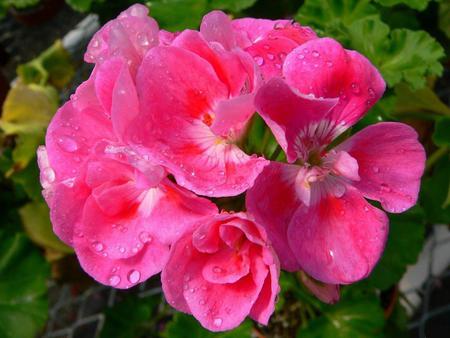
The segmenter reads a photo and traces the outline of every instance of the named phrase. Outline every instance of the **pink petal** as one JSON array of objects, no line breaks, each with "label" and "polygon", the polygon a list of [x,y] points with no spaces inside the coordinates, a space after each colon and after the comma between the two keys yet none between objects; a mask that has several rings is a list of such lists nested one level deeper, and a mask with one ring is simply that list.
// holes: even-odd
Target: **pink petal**
[{"label": "pink petal", "polygon": [[256,283],[251,273],[232,284],[213,284],[205,280],[202,276],[201,272],[197,272],[201,267],[193,263],[189,264],[189,272],[192,272],[192,279],[184,284],[187,286],[183,292],[186,302],[195,318],[207,329],[214,332],[228,330],[235,328],[245,319],[259,295],[263,286],[265,278],[268,272],[267,268],[261,260],[252,260],[252,271],[258,275],[258,279]]},{"label": "pink petal", "polygon": [[234,29],[241,47],[245,48],[267,36],[268,33],[273,31],[275,26],[283,26],[288,24],[291,22],[288,20],[273,20],[263,19],[245,18],[240,19],[236,19],[232,21],[233,30]]},{"label": "pink petal", "polygon": [[203,266],[202,275],[205,280],[212,283],[219,284],[233,283],[246,276],[250,271],[250,263],[248,255],[248,248],[246,252],[238,252],[233,248],[225,248],[210,256]]},{"label": "pink petal", "polygon": [[231,52],[223,49],[222,47],[210,44],[205,40],[199,32],[189,30],[185,30],[176,37],[171,46],[179,47],[196,54],[207,61],[214,69],[221,82],[227,85],[229,92],[227,97],[232,96],[239,95],[247,83],[253,88],[254,69],[246,69],[246,60],[250,56],[236,51]]},{"label": "pink petal", "polygon": [[246,48],[246,50],[253,58],[255,62],[260,68],[265,80],[267,81],[273,77],[277,76],[281,76],[283,64],[286,56],[288,54],[299,45],[296,42],[290,39],[282,37],[279,37],[274,39],[263,39]]},{"label": "pink petal", "polygon": [[230,50],[235,47],[236,43],[234,39],[234,33],[232,28],[231,21],[225,13],[221,11],[216,10],[207,14],[203,17],[202,22],[200,27],[200,31],[207,41],[220,43],[225,49]]},{"label": "pink petal", "polygon": [[333,304],[339,301],[340,295],[340,289],[339,285],[331,284],[326,284],[318,281],[314,279],[305,273],[301,271],[300,276],[302,281],[307,288],[319,299],[324,303]]},{"label": "pink petal", "polygon": [[75,243],[74,247],[78,258],[83,269],[91,276],[100,283],[122,289],[126,289],[146,280],[152,276],[160,272],[167,261],[169,252],[168,246],[162,244],[155,240],[148,243],[135,255],[124,259],[112,259],[106,255],[100,254],[96,251],[96,247],[93,246],[81,237],[76,237]]},{"label": "pink petal", "polygon": [[264,282],[263,287],[257,300],[254,304],[250,312],[250,317],[259,323],[266,325],[268,324],[270,317],[273,313],[275,309],[276,298],[280,290],[279,283],[279,268],[275,265],[270,265],[269,268],[269,273]]},{"label": "pink petal", "polygon": [[[259,89],[255,99],[255,104],[259,113],[271,129],[278,142],[286,153],[289,161],[293,162],[301,155],[305,157],[305,153],[310,147],[316,143],[320,144],[327,140],[331,140],[334,136],[332,127],[320,126],[325,115],[335,106],[337,99],[318,99],[304,96],[296,93],[280,78],[273,78]],[[303,141],[299,142],[298,138]]]},{"label": "pink petal", "polygon": [[368,127],[357,133],[336,148],[346,151],[357,160],[359,167],[359,175],[361,179],[353,184],[365,197],[379,201],[385,210],[396,213],[402,212],[411,207],[416,203],[420,186],[420,180],[424,170],[425,158],[425,152],[422,145],[417,141],[417,134],[414,129],[402,123],[390,122],[383,122]]},{"label": "pink petal", "polygon": [[264,170],[255,182],[254,186],[248,190],[246,197],[246,206],[249,213],[256,219],[257,223],[263,226],[280,260],[282,268],[291,271],[299,270],[299,266],[290,247],[286,243],[288,242],[287,233],[288,226],[296,210],[300,207],[301,203],[296,194],[295,185],[295,180],[299,167],[292,165],[284,164],[276,162],[272,162]]},{"label": "pink petal", "polygon": [[376,102],[382,95],[385,89],[385,82],[376,68],[363,56],[357,52],[345,50],[338,42],[329,38],[311,40],[303,44],[290,53],[286,59],[283,70],[287,83],[306,95],[311,93],[316,97],[335,98],[339,97],[339,104],[325,117],[336,124],[348,128],[358,121]]},{"label": "pink petal", "polygon": [[84,58],[86,62],[95,63],[101,63],[113,56],[120,56],[127,60],[134,74],[143,57],[148,50],[158,44],[158,26],[155,20],[148,16],[148,9],[143,5],[135,4],[120,14],[117,18],[110,21],[101,28],[93,37],[89,44]]},{"label": "pink petal", "polygon": [[359,280],[368,276],[379,259],[384,248],[388,232],[388,219],[384,212],[372,206],[352,187],[347,187],[346,193],[340,198],[330,195],[324,196],[320,202],[308,208],[300,208],[294,216],[289,226],[288,233],[289,244],[303,270],[314,278],[325,283],[336,284],[348,284]]},{"label": "pink petal", "polygon": [[109,115],[111,114],[112,98],[113,94],[113,90],[123,67],[125,67],[124,62],[121,58],[113,57],[115,58],[109,59],[100,65],[97,69],[95,79],[95,91],[99,101],[101,104],[105,112]]}]

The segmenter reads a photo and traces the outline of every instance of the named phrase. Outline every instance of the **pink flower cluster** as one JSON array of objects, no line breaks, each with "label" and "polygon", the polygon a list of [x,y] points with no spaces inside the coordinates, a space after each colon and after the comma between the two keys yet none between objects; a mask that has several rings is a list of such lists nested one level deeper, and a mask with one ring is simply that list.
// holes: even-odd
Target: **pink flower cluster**
[{"label": "pink flower cluster", "polygon": [[[54,231],[64,242],[73,247],[83,269],[99,282],[118,288],[129,288],[160,272],[165,298],[176,309],[193,315],[207,330],[220,331],[235,328],[248,316],[263,324],[267,323],[273,311],[279,284],[280,267],[289,271],[303,271],[309,288],[322,300],[333,303],[339,296],[338,286],[367,277],[382,254],[388,232],[388,218],[383,211],[367,202],[365,198],[378,201],[387,212],[402,212],[415,204],[424,166],[424,151],[413,128],[400,123],[378,123],[359,132],[341,143],[335,142],[337,137],[357,122],[383,94],[385,83],[376,68],[359,53],[345,49],[333,39],[317,37],[311,29],[288,20],[230,19],[222,12],[214,11],[204,17],[199,31],[190,30],[174,33],[160,30],[143,5],[134,5],[104,26],[91,39],[84,60],[95,65],[92,75],[58,111],[49,126],[45,145],[37,150],[44,196],[50,208]],[[261,116],[286,154],[288,163],[277,162],[243,151],[249,125],[255,111]],[[246,211],[220,211],[210,198],[237,196],[246,192]]]}]

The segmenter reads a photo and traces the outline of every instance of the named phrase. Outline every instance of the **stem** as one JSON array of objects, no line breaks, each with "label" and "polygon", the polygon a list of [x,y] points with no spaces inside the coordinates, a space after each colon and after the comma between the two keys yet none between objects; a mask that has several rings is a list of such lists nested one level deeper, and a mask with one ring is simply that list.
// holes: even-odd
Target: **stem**
[{"label": "stem", "polygon": [[267,144],[269,140],[270,135],[270,131],[269,128],[266,127],[264,133],[261,145],[260,152],[260,153],[264,155],[266,150]]},{"label": "stem", "polygon": [[443,157],[448,151],[449,150],[448,146],[442,146],[429,156],[429,157],[426,162],[426,164],[425,171],[429,171],[436,163],[439,159]]},{"label": "stem", "polygon": [[279,154],[281,153],[282,149],[279,144],[276,148],[270,157],[269,159],[272,161],[276,160]]}]

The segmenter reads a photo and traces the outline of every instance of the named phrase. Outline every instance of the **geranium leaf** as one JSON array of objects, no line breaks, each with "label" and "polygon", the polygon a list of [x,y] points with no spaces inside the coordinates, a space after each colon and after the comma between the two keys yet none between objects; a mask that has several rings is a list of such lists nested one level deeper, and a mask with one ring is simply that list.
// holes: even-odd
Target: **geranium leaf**
[{"label": "geranium leaf", "polygon": [[400,4],[406,5],[412,8],[419,10],[424,10],[427,6],[430,1],[431,0],[376,0],[377,3],[379,3],[384,6],[394,6]]},{"label": "geranium leaf", "polygon": [[234,330],[221,333],[215,333],[208,331],[202,327],[194,317],[180,313],[176,313],[173,318],[168,324],[162,335],[165,338],[190,338],[194,337],[211,338],[251,338],[252,326],[251,322],[247,320]]},{"label": "geranium leaf", "polygon": [[417,206],[407,212],[402,214],[389,214],[390,224],[390,228],[388,240],[385,250],[381,259],[366,282],[371,286],[384,290],[387,289],[399,281],[402,276],[406,271],[407,265],[415,263],[423,245],[425,232],[424,214],[420,207]]},{"label": "geranium leaf", "polygon": [[47,318],[48,310],[47,288],[46,281],[49,276],[50,270],[48,265],[38,251],[31,244],[22,233],[9,234],[2,230],[0,233],[0,336],[3,338],[33,338],[43,326]]}]

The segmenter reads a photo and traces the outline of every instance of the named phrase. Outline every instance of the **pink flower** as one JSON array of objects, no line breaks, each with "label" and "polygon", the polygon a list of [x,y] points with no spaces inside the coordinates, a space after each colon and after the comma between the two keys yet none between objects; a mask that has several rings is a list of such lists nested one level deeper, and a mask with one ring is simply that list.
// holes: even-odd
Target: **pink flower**
[{"label": "pink flower", "polygon": [[141,109],[136,118],[130,117],[131,122],[123,134],[127,142],[149,149],[155,158],[174,175],[178,184],[202,195],[217,197],[238,195],[248,189],[268,162],[263,158],[248,155],[237,146],[245,131],[249,120],[255,111],[254,102],[254,94],[258,84],[258,77],[251,57],[238,49],[229,52],[217,43],[208,43],[199,32],[187,30],[178,34],[169,46],[155,47],[147,52],[138,71],[136,79],[137,92]]},{"label": "pink flower", "polygon": [[161,271],[168,257],[170,245],[202,217],[217,213],[217,207],[208,200],[200,198],[171,182],[167,177],[167,170],[156,162],[145,149],[132,146],[124,141],[123,131],[128,127],[130,120],[140,112],[132,65],[120,55],[106,58],[97,64],[90,78],[80,86],[70,100],[60,108],[49,125],[46,137],[46,146],[38,148],[38,156],[44,195],[51,211],[51,220],[56,234],[65,242],[73,247],[84,270],[99,282],[119,288],[128,288]]},{"label": "pink flower", "polygon": [[410,127],[400,123],[379,123],[366,128],[332,149],[328,146],[340,134],[359,120],[364,114],[382,95],[385,85],[381,76],[368,60],[356,52],[345,50],[332,39],[325,38],[308,41],[290,53],[286,59],[283,69],[284,80],[277,78],[271,80],[261,88],[256,98],[256,104],[259,112],[273,132],[291,164],[272,162],[263,172],[247,195],[247,207],[259,223],[265,227],[285,269],[293,271],[301,268],[314,278],[330,284],[347,284],[368,276],[382,253],[388,232],[388,220],[385,213],[367,202],[364,197],[378,201],[386,211],[396,213],[405,211],[416,203],[425,157],[424,149],[417,140],[417,133]]},{"label": "pink flower", "polygon": [[178,310],[191,314],[206,328],[212,331],[220,331],[227,330],[237,327],[248,315],[259,323],[266,324],[274,310],[276,296],[279,291],[278,279],[279,275],[279,265],[276,255],[268,243],[264,229],[258,225],[244,213],[233,214],[223,213],[199,222],[197,228],[191,233],[185,235],[172,247],[169,260],[162,273],[163,291],[169,303]]},{"label": "pink flower", "polygon": [[275,76],[280,76],[285,57],[295,48],[309,40],[317,38],[317,36],[311,28],[303,26],[291,20],[274,20],[246,18],[230,20],[226,14],[220,11],[212,11],[203,18],[200,30],[204,37],[209,41],[213,41],[221,43],[226,49],[231,50],[238,47],[243,49],[253,57],[255,62],[259,67],[266,81]]}]

